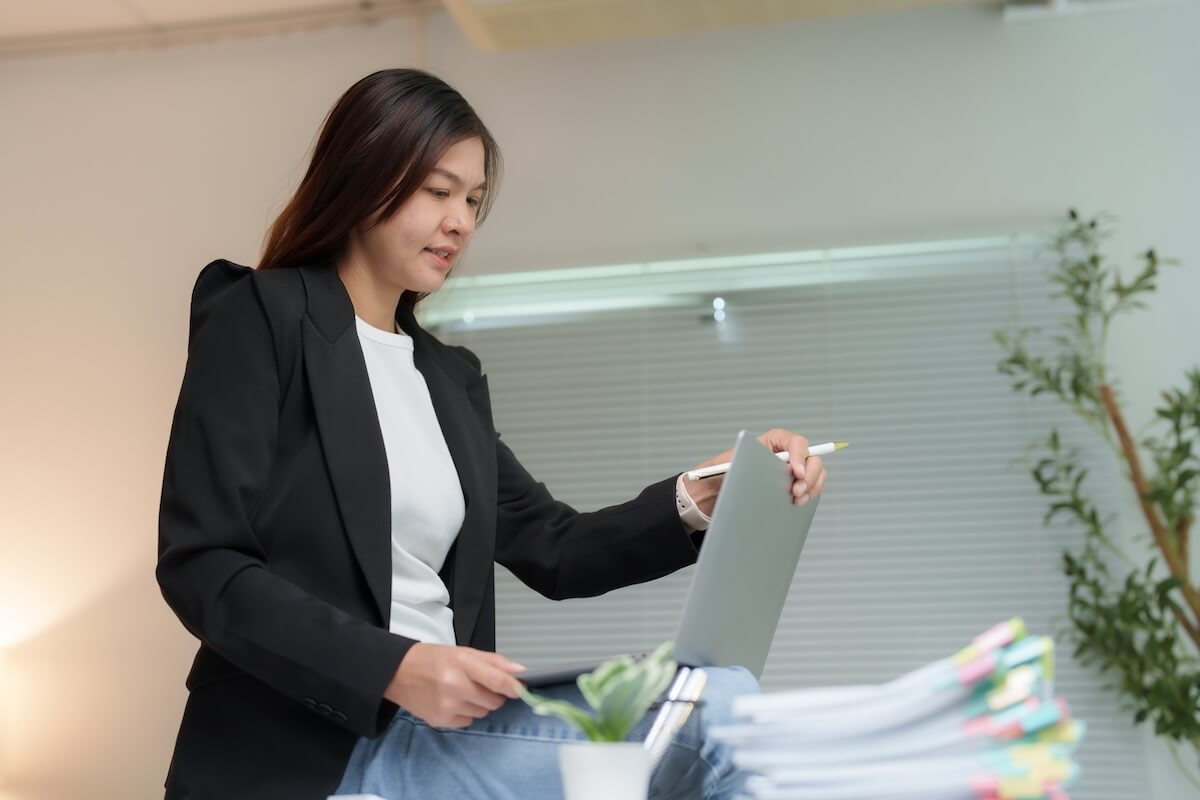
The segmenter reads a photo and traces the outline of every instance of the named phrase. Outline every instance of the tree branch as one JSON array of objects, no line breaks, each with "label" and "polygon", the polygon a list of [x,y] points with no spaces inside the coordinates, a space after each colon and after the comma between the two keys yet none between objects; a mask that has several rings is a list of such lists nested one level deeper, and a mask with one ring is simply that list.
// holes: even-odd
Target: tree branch
[{"label": "tree branch", "polygon": [[1129,466],[1131,479],[1142,511],[1147,520],[1154,538],[1167,561],[1172,576],[1180,577],[1175,548],[1168,539],[1164,524],[1157,511],[1147,498],[1150,489],[1142,468],[1138,454],[1112,390],[1108,384],[1100,384],[1099,389],[1100,396],[1119,439],[1121,449]]},{"label": "tree branch", "polygon": [[1163,556],[1170,575],[1183,581],[1182,591],[1189,607],[1196,617],[1200,619],[1200,594],[1188,581],[1186,564],[1182,563],[1177,549],[1156,509],[1147,498],[1150,489],[1141,465],[1137,450],[1116,400],[1114,392],[1108,384],[1099,384],[1100,396],[1118,437],[1122,451],[1129,466],[1131,479],[1142,511],[1148,522],[1154,539]]},{"label": "tree branch", "polygon": [[1186,581],[1190,580],[1190,567],[1189,538],[1190,528],[1193,522],[1193,516],[1185,516],[1180,519],[1177,524],[1177,542],[1184,572],[1183,579]]}]

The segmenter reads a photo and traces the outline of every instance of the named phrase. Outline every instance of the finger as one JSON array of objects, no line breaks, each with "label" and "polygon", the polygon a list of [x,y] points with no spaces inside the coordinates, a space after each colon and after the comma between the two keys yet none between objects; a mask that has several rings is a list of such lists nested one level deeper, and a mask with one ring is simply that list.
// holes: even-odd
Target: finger
[{"label": "finger", "polygon": [[810,456],[805,459],[805,469],[806,483],[810,489],[815,485],[820,476],[824,471],[823,461],[817,456]]},{"label": "finger", "polygon": [[803,436],[796,434],[789,434],[789,439],[787,443],[787,449],[789,453],[789,461],[792,466],[794,475],[801,480],[805,480],[808,475],[808,467],[806,461],[808,454],[808,440]]},{"label": "finger", "polygon": [[515,679],[487,662],[482,652],[469,648],[461,648],[460,652],[459,667],[460,671],[450,690],[450,696],[454,701],[473,704],[481,708],[484,714],[502,706],[509,696],[507,694],[494,691],[489,686],[493,684],[499,685],[496,675],[515,684]]},{"label": "finger", "polygon": [[487,672],[478,674],[472,673],[468,675],[472,681],[472,688],[470,693],[466,695],[466,699],[485,708],[489,711],[501,707],[507,700],[517,696],[516,689],[517,680],[507,673],[487,667]]},{"label": "finger", "polygon": [[804,455],[808,455],[809,440],[784,428],[773,428],[757,439],[776,453],[785,450],[790,454],[793,441],[798,439]]},{"label": "finger", "polygon": [[763,434],[758,440],[774,452],[788,452],[788,460],[794,475],[802,480],[805,476],[804,460],[808,453],[809,442],[805,437],[780,428],[775,428]]},{"label": "finger", "polygon": [[805,481],[797,479],[793,481],[791,491],[793,502],[809,492],[808,484]]},{"label": "finger", "polygon": [[807,445],[805,445],[805,456],[801,460],[803,468],[797,476],[793,488],[793,494],[797,497],[807,492],[814,484],[823,469],[823,463],[819,457],[807,455]]},{"label": "finger", "polygon": [[508,672],[495,666],[487,660],[482,659],[477,661],[468,661],[466,665],[467,676],[473,681],[479,691],[495,697],[507,698],[513,699],[518,697],[517,686],[518,681]]},{"label": "finger", "polygon": [[467,727],[475,720],[472,717],[460,715],[456,715],[451,718],[443,725],[433,727],[450,728],[462,728]]},{"label": "finger", "polygon": [[[520,682],[508,668],[497,667],[492,663],[482,661],[469,668],[468,673],[471,679],[488,691],[501,694],[505,697],[514,698],[521,697],[517,692],[517,688]],[[524,672],[523,666],[519,672]]]},{"label": "finger", "polygon": [[824,487],[826,473],[824,469],[807,490],[794,499],[795,506],[802,506],[821,493]]},{"label": "finger", "polygon": [[810,497],[816,497],[822,493],[826,482],[827,472],[823,470],[822,471],[816,482],[809,491]]},{"label": "finger", "polygon": [[506,657],[499,653],[495,652],[480,650],[474,650],[472,651],[485,661],[500,669],[513,673],[527,671],[527,667]]},{"label": "finger", "polygon": [[506,703],[508,698],[498,697],[495,703],[489,704],[483,704],[475,702],[463,702],[459,707],[455,709],[455,713],[473,719],[482,719]]},{"label": "finger", "polygon": [[792,435],[789,431],[781,428],[774,428],[757,437],[757,440],[773,452],[788,451],[788,444]]},{"label": "finger", "polygon": [[456,713],[470,714],[476,718],[482,717],[503,706],[510,698],[504,695],[491,691],[479,684],[473,684],[471,688],[458,693],[458,701],[454,709]]}]

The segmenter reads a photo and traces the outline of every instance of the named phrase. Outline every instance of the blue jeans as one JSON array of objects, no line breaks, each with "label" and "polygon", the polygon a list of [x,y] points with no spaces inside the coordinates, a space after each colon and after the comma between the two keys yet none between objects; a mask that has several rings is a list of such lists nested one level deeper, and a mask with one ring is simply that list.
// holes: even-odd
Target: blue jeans
[{"label": "blue jeans", "polygon": [[[583,740],[583,734],[556,717],[537,716],[522,700],[510,700],[501,708],[463,729],[434,729],[401,708],[383,735],[358,741],[336,794],[375,794],[387,800],[560,800],[563,792],[556,754],[560,743]],[[746,669],[736,668],[707,668],[708,680],[701,705],[678,734],[657,767],[651,781],[649,800],[676,800],[689,799],[730,800],[742,787],[746,775],[733,767],[729,748],[710,739],[708,728],[730,722],[732,698],[760,691],[757,682]],[[586,707],[575,683],[537,689],[537,694],[562,699]],[[628,740],[644,740],[657,711],[652,709],[630,734]]]}]

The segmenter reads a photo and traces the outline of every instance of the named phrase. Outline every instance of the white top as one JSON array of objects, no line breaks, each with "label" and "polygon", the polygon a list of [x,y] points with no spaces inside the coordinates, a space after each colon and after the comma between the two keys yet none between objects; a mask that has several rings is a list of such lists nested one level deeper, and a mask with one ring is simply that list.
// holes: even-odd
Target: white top
[{"label": "white top", "polygon": [[390,631],[418,641],[456,645],[448,591],[438,574],[463,522],[466,509],[457,473],[434,411],[427,385],[413,362],[413,341],[408,335],[378,330],[356,316],[356,323],[385,446],[390,476],[392,536],[392,574]]}]

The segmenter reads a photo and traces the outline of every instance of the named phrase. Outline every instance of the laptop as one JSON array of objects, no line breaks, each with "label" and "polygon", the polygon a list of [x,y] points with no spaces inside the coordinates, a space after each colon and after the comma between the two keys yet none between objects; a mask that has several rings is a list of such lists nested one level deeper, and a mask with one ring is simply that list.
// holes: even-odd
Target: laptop
[{"label": "laptop", "polygon": [[[731,466],[726,474],[693,576],[676,634],[674,658],[683,667],[742,666],[761,678],[782,610],[820,498],[815,498],[799,508],[792,505],[790,465],[782,461],[744,429],[738,435]],[[580,675],[592,671],[607,658],[546,667],[515,675],[530,688],[574,681]]]}]

